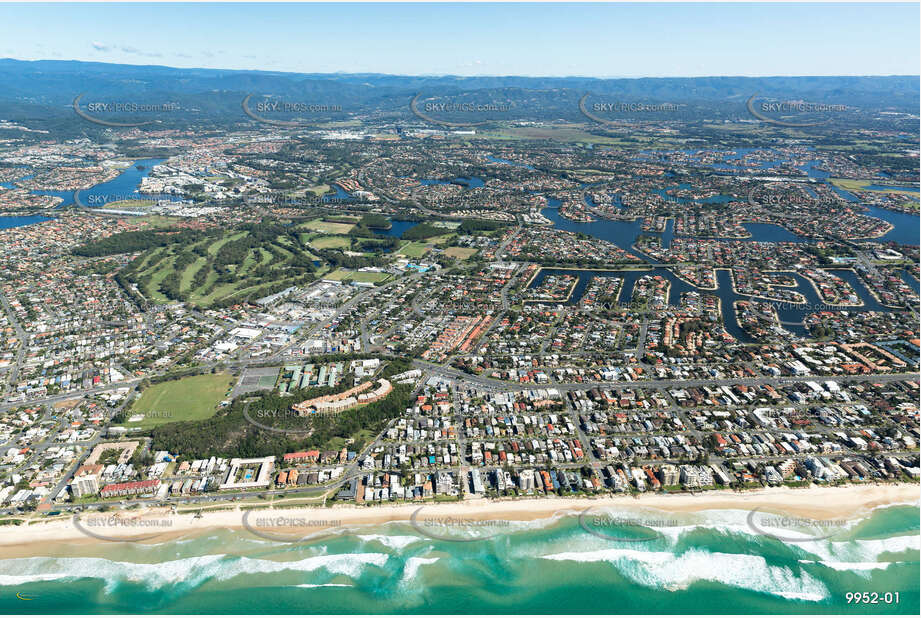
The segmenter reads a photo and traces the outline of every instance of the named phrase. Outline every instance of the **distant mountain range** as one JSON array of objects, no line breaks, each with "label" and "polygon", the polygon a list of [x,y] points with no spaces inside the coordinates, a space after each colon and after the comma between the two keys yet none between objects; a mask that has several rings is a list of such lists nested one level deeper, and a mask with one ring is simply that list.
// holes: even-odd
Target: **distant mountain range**
[{"label": "distant mountain range", "polygon": [[177,103],[197,120],[247,120],[240,112],[240,101],[248,94],[315,103],[340,105],[345,114],[356,116],[400,114],[410,118],[408,102],[420,92],[424,97],[453,97],[512,102],[524,119],[579,118],[578,101],[585,94],[619,102],[668,103],[682,104],[693,113],[722,117],[745,116],[744,102],[757,92],[759,97],[837,103],[867,110],[918,113],[919,76],[813,77],[726,77],[599,79],[582,77],[516,77],[408,76],[373,74],[314,74],[142,66],[75,61],[23,61],[0,58],[0,118],[15,120],[73,117],[71,105],[75,96],[85,92],[85,101],[127,100]]}]

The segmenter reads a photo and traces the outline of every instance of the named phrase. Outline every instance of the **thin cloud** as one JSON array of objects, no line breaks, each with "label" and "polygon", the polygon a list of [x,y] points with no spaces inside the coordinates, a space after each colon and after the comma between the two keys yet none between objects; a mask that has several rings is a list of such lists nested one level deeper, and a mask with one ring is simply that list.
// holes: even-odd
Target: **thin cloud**
[{"label": "thin cloud", "polygon": [[112,45],[97,41],[91,43],[92,48],[98,51],[105,52],[119,51],[125,54],[147,57],[156,58],[162,57],[163,54],[156,52],[150,52],[139,49],[135,47],[124,45]]},{"label": "thin cloud", "polygon": [[127,46],[121,46],[117,48],[124,53],[132,55],[136,55],[146,57],[162,57],[162,54],[158,52],[146,52],[133,47]]}]

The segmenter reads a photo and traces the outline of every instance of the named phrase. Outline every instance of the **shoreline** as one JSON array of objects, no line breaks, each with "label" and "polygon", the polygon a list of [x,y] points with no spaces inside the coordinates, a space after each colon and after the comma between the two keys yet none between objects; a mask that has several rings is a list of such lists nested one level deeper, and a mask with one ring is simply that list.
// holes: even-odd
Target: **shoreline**
[{"label": "shoreline", "polygon": [[[57,548],[61,543],[85,546],[133,540],[142,544],[156,544],[224,529],[253,532],[247,527],[262,514],[309,523],[297,527],[275,528],[263,534],[297,538],[355,532],[355,527],[384,525],[390,523],[409,523],[420,508],[424,508],[424,519],[447,519],[456,523],[489,521],[530,522],[577,515],[588,509],[612,508],[619,510],[656,511],[675,514],[730,510],[756,510],[812,519],[852,519],[864,517],[877,508],[893,505],[921,503],[921,485],[913,483],[798,488],[776,487],[740,491],[714,490],[701,493],[673,495],[651,494],[592,497],[554,497],[507,499],[471,499],[460,502],[416,502],[386,505],[360,506],[351,503],[328,506],[285,506],[256,505],[254,509],[241,510],[239,506],[197,514],[192,512],[174,514],[166,507],[80,514],[80,528],[68,517],[51,521],[0,526],[0,546],[7,557],[40,555],[45,543]],[[137,524],[95,529],[103,538],[91,536],[82,531],[91,525],[90,518],[117,519],[122,522],[169,520],[158,528],[151,525]],[[247,511],[252,512],[252,522],[244,521]]]}]

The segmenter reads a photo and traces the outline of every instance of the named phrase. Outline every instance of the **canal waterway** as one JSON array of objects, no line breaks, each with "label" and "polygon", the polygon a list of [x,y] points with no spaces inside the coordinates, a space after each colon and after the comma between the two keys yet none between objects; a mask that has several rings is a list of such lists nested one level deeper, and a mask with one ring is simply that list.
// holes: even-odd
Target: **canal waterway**
[{"label": "canal waterway", "polygon": [[[678,306],[682,292],[693,292],[714,294],[720,298],[724,324],[728,332],[742,342],[754,342],[738,324],[733,307],[735,301],[750,298],[733,292],[729,270],[716,270],[717,290],[702,290],[679,278],[666,268],[661,267],[643,271],[631,270],[612,271],[543,269],[532,282],[531,287],[539,285],[549,273],[578,275],[579,279],[567,304],[575,304],[579,302],[592,276],[620,277],[625,281],[618,302],[629,304],[636,279],[647,274],[660,275],[671,282],[668,305]],[[784,328],[800,336],[809,335],[803,324],[804,317],[816,311],[888,311],[872,295],[853,270],[841,269],[833,272],[850,284],[864,304],[860,307],[833,306],[822,302],[812,284],[799,274],[791,273],[797,284],[795,288],[783,288],[801,293],[806,299],[805,304],[774,303]],[[626,221],[599,219],[589,223],[573,221],[559,215],[559,200],[551,198],[542,213],[551,220],[557,229],[580,233],[608,241],[648,261],[652,260],[631,247],[639,234],[659,235],[665,247],[669,246],[673,236],[673,225],[669,226],[665,232],[657,233],[643,232],[641,219]],[[752,238],[735,240],[769,242],[807,242],[807,239],[796,236],[780,226],[768,224],[743,224],[752,234]]]},{"label": "canal waterway", "polygon": [[[720,299],[723,322],[728,332],[737,339],[746,343],[756,342],[740,327],[735,315],[734,304],[737,300],[751,300],[750,296],[737,294],[733,289],[731,274],[726,268],[716,270],[717,290],[701,289],[678,277],[667,268],[655,268],[647,270],[623,270],[561,269],[546,268],[541,270],[531,283],[530,288],[540,285],[548,275],[577,275],[578,280],[570,297],[565,303],[550,303],[555,304],[575,305],[580,301],[592,277],[618,277],[624,281],[617,301],[627,308],[631,302],[636,281],[643,276],[661,276],[671,283],[667,303],[671,306],[680,306],[681,295],[687,292],[716,295]],[[842,269],[832,271],[851,285],[864,304],[858,308],[823,303],[813,285],[804,277],[794,272],[789,273],[796,281],[797,286],[783,288],[801,293],[807,302],[799,306],[788,303],[773,302],[784,328],[798,336],[809,336],[803,321],[809,314],[819,311],[847,311],[851,312],[890,311],[875,299],[853,270]]]}]

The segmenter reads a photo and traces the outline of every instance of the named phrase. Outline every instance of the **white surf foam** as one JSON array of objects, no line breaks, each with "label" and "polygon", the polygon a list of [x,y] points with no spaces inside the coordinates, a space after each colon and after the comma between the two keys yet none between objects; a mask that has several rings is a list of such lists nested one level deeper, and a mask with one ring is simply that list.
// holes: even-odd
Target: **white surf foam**
[{"label": "white surf foam", "polygon": [[800,543],[801,548],[821,561],[834,562],[869,563],[879,562],[878,557],[886,553],[898,554],[911,551],[921,551],[921,536],[916,534],[891,537],[880,539],[862,539],[846,541],[838,541],[828,540]]},{"label": "white surf foam", "polygon": [[412,557],[406,560],[403,570],[403,574],[402,581],[408,581],[413,580],[416,576],[420,568],[425,565],[429,565],[438,562],[439,558],[435,557],[431,558],[417,557]]},{"label": "white surf foam", "polygon": [[884,570],[892,564],[891,562],[850,562],[823,560],[819,561],[804,560],[800,560],[799,563],[810,564],[819,564],[840,571],[859,571]]},{"label": "white surf foam", "polygon": [[14,575],[0,574],[0,586],[12,586],[43,581],[65,580],[74,577],[64,573],[34,573],[25,575]]},{"label": "white surf foam", "polygon": [[358,538],[366,542],[378,542],[389,548],[400,550],[416,542],[429,540],[417,536],[399,535],[367,534],[365,535],[357,535]]},{"label": "white surf foam", "polygon": [[379,553],[362,554],[336,554],[315,556],[288,562],[259,559],[220,554],[192,557],[156,563],[140,563],[113,561],[101,558],[56,558],[50,557],[15,559],[0,561],[0,572],[19,573],[16,577],[27,578],[40,578],[44,580],[86,578],[103,579],[106,583],[106,591],[110,592],[121,582],[138,583],[153,591],[173,585],[194,587],[208,580],[224,581],[240,575],[289,571],[312,572],[321,569],[329,573],[345,575],[353,579],[358,577],[366,566],[384,566],[389,556]]},{"label": "white surf foam", "polygon": [[645,551],[634,549],[607,549],[587,552],[567,552],[542,556],[549,560],[585,562],[607,562],[615,566],[621,573],[635,582],[650,587],[680,590],[699,580],[719,582],[731,586],[789,598],[817,601],[828,597],[828,591],[822,583],[808,574],[798,576],[789,568],[768,565],[765,559],[759,556],[691,550],[679,555],[661,551]]}]

